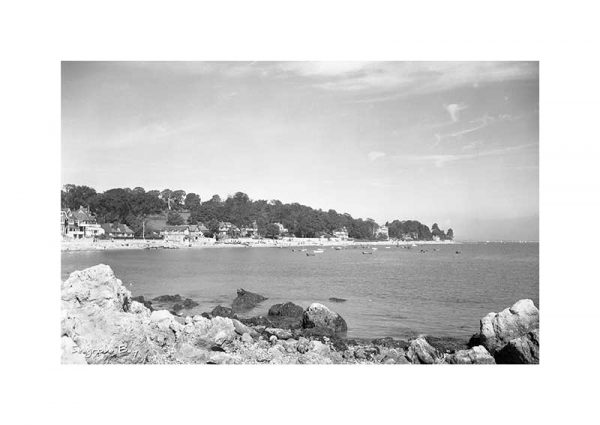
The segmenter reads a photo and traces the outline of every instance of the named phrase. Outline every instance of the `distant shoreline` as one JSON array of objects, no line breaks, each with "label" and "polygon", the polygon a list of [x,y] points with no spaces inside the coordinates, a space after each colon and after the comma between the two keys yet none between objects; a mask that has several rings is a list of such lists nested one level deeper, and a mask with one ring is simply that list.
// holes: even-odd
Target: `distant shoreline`
[{"label": "distant shoreline", "polygon": [[160,240],[144,240],[140,239],[122,240],[89,240],[61,241],[61,252],[117,250],[130,249],[188,249],[211,248],[279,248],[312,247],[322,246],[333,247],[390,246],[409,246],[413,244],[420,245],[437,245],[460,244],[460,242],[448,241],[360,241],[321,240],[317,238],[286,238],[277,240],[265,239],[255,239],[247,238],[231,239],[221,242],[216,242],[211,237],[204,240],[190,243],[179,243]]}]

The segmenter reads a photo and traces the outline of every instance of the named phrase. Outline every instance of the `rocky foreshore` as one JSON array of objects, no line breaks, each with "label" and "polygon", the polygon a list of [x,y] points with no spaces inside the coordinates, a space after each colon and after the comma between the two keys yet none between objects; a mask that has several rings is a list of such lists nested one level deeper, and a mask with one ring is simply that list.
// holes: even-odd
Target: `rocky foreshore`
[{"label": "rocky foreshore", "polygon": [[[266,316],[241,319],[235,314],[266,300],[263,296],[241,289],[231,307],[217,306],[209,313],[194,316],[180,317],[167,310],[154,310],[155,303],[135,301],[129,291],[115,275],[109,266],[103,264],[74,272],[62,284],[62,306],[61,329],[62,363],[101,364],[109,363],[132,364],[256,364],[260,363],[283,364],[462,364],[539,363],[539,312],[531,300],[521,300],[499,313],[490,313],[481,320],[480,332],[463,344],[426,336],[421,336],[407,341],[384,338],[368,341],[346,339],[347,325],[343,318],[322,304],[314,303],[305,309],[290,302],[273,305]],[[161,297],[161,302],[191,302],[177,296]]]}]

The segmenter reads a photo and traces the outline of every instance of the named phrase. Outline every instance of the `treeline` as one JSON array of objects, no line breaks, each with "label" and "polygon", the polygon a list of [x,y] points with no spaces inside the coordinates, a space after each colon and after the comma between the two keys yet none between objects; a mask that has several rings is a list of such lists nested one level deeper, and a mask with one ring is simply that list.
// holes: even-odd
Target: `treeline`
[{"label": "treeline", "polygon": [[[376,239],[378,224],[372,219],[353,218],[350,214],[336,212],[331,209],[327,211],[319,210],[297,203],[285,204],[277,200],[251,200],[247,194],[239,192],[222,200],[219,195],[213,195],[211,199],[203,202],[199,195],[181,190],[146,190],[140,187],[111,189],[101,193],[88,186],[65,185],[61,193],[61,207],[75,209],[81,206],[88,206],[100,223],[119,222],[127,224],[137,235],[141,235],[143,221],[149,216],[167,212],[168,224],[186,224],[178,212],[185,211],[190,212],[187,224],[204,223],[211,232],[215,232],[219,222],[230,222],[238,227],[249,227],[256,222],[259,234],[268,235],[270,223],[281,223],[291,235],[298,237],[318,237],[324,235],[330,235],[336,230],[345,227],[350,238],[365,240]],[[435,236],[445,239],[454,237],[450,228],[447,234],[440,230],[436,223],[431,229],[417,221],[400,221],[396,220],[388,224],[390,238],[404,238],[410,235],[411,239],[430,240]]]}]

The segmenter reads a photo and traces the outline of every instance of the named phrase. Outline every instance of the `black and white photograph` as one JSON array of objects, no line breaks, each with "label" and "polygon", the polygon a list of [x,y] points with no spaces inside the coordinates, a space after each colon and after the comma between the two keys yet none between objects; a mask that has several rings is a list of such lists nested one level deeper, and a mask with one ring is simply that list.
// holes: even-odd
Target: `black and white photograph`
[{"label": "black and white photograph", "polygon": [[5,335],[1,356],[4,395],[0,421],[9,424],[166,424],[196,422],[212,424],[463,424],[469,420],[490,425],[553,423],[595,424],[596,389],[600,287],[597,282],[600,175],[597,117],[600,106],[597,14],[591,2],[525,2],[345,0],[303,1],[106,0],[102,2],[25,0],[0,6],[2,153],[2,313]]},{"label": "black and white photograph", "polygon": [[306,62],[238,62],[63,62],[61,66],[62,135],[61,244],[61,342],[63,363],[256,364],[537,364],[540,356],[539,319],[539,68],[538,62]]}]

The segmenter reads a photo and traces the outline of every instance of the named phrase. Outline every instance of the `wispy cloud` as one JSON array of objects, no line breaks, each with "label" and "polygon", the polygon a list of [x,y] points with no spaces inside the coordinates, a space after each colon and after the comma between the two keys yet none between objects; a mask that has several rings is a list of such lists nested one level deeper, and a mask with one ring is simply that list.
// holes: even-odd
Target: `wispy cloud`
[{"label": "wispy cloud", "polygon": [[396,155],[391,157],[395,159],[414,162],[428,162],[432,163],[437,167],[442,167],[447,163],[459,161],[494,156],[499,156],[524,150],[532,147],[539,146],[536,144],[524,144],[522,145],[512,146],[480,152],[471,153],[449,154],[416,155]]},{"label": "wispy cloud", "polygon": [[453,122],[458,122],[460,118],[460,111],[461,111],[468,108],[467,107],[464,103],[458,104],[454,103],[452,104],[444,105],[444,109],[449,113],[450,117]]},{"label": "wispy cloud", "polygon": [[386,156],[386,154],[385,152],[377,151],[372,151],[367,154],[369,161],[374,161],[378,159]]}]

